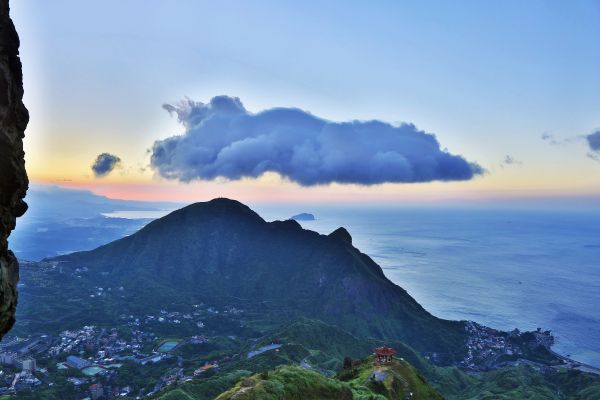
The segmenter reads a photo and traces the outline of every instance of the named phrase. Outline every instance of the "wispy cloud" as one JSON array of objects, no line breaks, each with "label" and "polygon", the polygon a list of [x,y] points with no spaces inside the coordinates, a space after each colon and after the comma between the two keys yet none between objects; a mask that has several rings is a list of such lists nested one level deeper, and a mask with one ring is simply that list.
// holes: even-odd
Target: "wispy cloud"
[{"label": "wispy cloud", "polygon": [[484,173],[484,169],[475,163],[441,149],[435,136],[417,129],[413,124],[406,123],[396,126],[377,120],[367,121],[332,122],[295,108],[273,108],[254,114],[247,111],[238,98],[218,95],[205,104],[188,99],[178,104],[167,104],[162,107],[175,114],[186,129],[183,134],[155,142],[151,150],[151,166],[162,177],[188,182],[194,180],[212,180],[219,177],[235,180],[245,177],[257,177],[266,172],[275,172],[290,180],[306,186],[336,182],[369,185],[391,182],[417,182],[467,180]]},{"label": "wispy cloud", "polygon": [[100,153],[96,158],[91,168],[93,172],[96,177],[103,177],[107,175],[117,167],[121,163],[121,159],[117,156],[109,153]]},{"label": "wispy cloud", "polygon": [[590,134],[584,135],[571,136],[564,138],[558,138],[551,134],[547,133],[543,133],[541,137],[542,140],[552,145],[564,145],[569,144],[575,142],[580,142],[585,141],[588,150],[585,156],[595,161],[600,162],[600,130],[597,130]]},{"label": "wispy cloud", "polygon": [[551,144],[558,144],[558,143],[555,138],[554,135],[544,132],[541,136],[541,139]]},{"label": "wispy cloud", "polygon": [[551,145],[564,145],[579,141],[584,137],[580,135],[579,136],[559,137],[553,134],[547,133],[546,133],[546,132],[541,135],[541,139]]},{"label": "wispy cloud", "polygon": [[510,155],[506,155],[502,161],[500,165],[503,167],[506,166],[510,166],[514,165],[521,166],[523,165],[523,162],[517,159]]}]

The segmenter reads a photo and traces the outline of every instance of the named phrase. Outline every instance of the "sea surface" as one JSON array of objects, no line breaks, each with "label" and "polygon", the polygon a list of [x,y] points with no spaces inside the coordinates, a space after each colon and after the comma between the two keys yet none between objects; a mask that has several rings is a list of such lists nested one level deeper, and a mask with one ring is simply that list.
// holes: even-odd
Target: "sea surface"
[{"label": "sea surface", "polygon": [[[383,269],[388,278],[408,291],[419,303],[436,316],[449,319],[472,320],[485,325],[505,330],[533,330],[539,328],[552,331],[556,339],[555,351],[596,367],[600,367],[600,212],[577,210],[572,211],[465,208],[366,208],[283,205],[253,207],[267,220],[286,219],[303,211],[316,215],[316,221],[299,221],[303,227],[326,234],[343,225],[351,233],[354,245],[375,260]],[[121,212],[120,217],[129,217]]]},{"label": "sea surface", "polygon": [[300,222],[304,227],[326,234],[343,225],[352,234],[354,245],[375,260],[383,269],[387,277],[404,288],[421,304],[434,315],[447,319],[472,320],[488,326],[506,330],[517,328],[523,330],[550,329],[556,337],[555,351],[600,368],[600,212],[487,209],[423,209],[409,208],[365,209],[342,208],[304,209],[292,208],[287,213],[283,210],[265,210],[261,213],[268,219],[275,219],[303,212],[312,212],[318,220]]}]

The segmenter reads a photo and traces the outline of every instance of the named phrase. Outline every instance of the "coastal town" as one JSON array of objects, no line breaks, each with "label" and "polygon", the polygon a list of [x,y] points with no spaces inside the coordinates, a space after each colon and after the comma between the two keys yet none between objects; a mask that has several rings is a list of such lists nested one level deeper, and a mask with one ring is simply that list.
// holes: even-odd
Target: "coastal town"
[{"label": "coastal town", "polygon": [[[551,347],[554,343],[554,338],[550,331],[542,331],[539,327],[537,331],[521,333],[517,328],[511,332],[505,332],[481,325],[471,321],[467,321],[465,328],[468,336],[467,347],[467,355],[460,364],[462,368],[472,371],[483,371],[495,369],[503,366],[516,364],[522,358],[532,351],[544,351],[549,353]],[[562,360],[557,357],[554,363],[561,364]]]},{"label": "coastal town", "polygon": [[522,332],[517,329],[509,332],[505,332],[481,325],[468,320],[465,327],[468,336],[467,345],[467,354],[458,366],[467,371],[476,372],[488,371],[509,366],[528,365],[543,373],[547,373],[561,369],[573,369],[600,375],[600,369],[571,359],[567,356],[561,355],[551,350],[556,340],[551,332],[540,328],[530,332]]},{"label": "coastal town", "polygon": [[[121,315],[117,327],[105,328],[89,325],[76,329],[63,331],[55,335],[42,334],[23,338],[8,335],[0,343],[0,395],[10,395],[52,387],[64,379],[73,389],[77,399],[110,399],[120,397],[147,397],[178,381],[190,381],[193,377],[216,372],[219,368],[219,363],[227,361],[229,357],[217,357],[200,360],[193,366],[188,365],[180,355],[175,355],[177,349],[183,346],[199,347],[210,344],[211,340],[202,333],[205,327],[202,317],[213,314],[238,315],[243,311],[232,307],[227,307],[220,310],[203,304],[193,306],[189,312],[168,311],[162,310],[156,315]],[[152,379],[153,386],[150,390],[123,383],[119,377],[122,369],[131,369],[131,365],[138,370],[153,370]],[[159,337],[151,327],[163,325],[175,328],[183,321],[194,324],[199,333],[183,338]],[[259,349],[247,353],[248,359],[268,349]]]}]

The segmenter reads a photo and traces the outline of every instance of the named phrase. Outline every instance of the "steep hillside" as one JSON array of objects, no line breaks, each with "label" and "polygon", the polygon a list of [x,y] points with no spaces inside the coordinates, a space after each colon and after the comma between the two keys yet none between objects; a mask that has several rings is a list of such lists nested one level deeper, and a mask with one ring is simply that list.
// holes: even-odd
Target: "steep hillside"
[{"label": "steep hillside", "polygon": [[190,300],[208,298],[225,302],[253,305],[269,312],[271,320],[295,318],[302,315],[322,319],[342,327],[355,335],[403,341],[422,352],[437,352],[445,360],[453,360],[464,351],[465,332],[463,323],[436,318],[423,309],[407,292],[387,279],[378,265],[353,246],[350,234],[343,227],[327,236],[303,229],[293,220],[268,223],[242,203],[226,199],[216,199],[209,202],[190,205],[151,223],[135,234],[88,252],[81,252],[57,258],[63,268],[88,268],[100,283],[127,284],[131,291],[146,292],[153,287],[151,295],[157,302],[164,295],[185,297]]},{"label": "steep hillside", "polygon": [[325,400],[332,399],[348,400],[353,399],[353,393],[350,385],[333,379],[327,378],[315,372],[292,366],[284,366],[272,371],[268,371],[245,378],[229,390],[220,395],[215,399],[222,400],[238,399],[242,400],[263,399],[286,399]]},{"label": "steep hillside", "polygon": [[417,400],[422,399],[434,400],[443,398],[434,388],[429,385],[423,376],[407,363],[397,359],[388,365],[373,365],[373,359],[369,358],[354,365],[335,378],[327,378],[312,371],[297,367],[285,366],[272,371],[266,372],[242,379],[231,389],[218,396],[218,400],[288,399],[309,400],[346,399],[376,399],[380,400],[411,399]]},{"label": "steep hillside", "polygon": [[273,342],[301,345],[310,352],[310,356],[303,361],[323,373],[333,372],[333,375],[342,368],[343,360],[348,357],[355,359],[362,359],[372,354],[373,349],[385,345],[389,345],[395,349],[398,356],[404,358],[420,370],[425,371],[432,367],[423,358],[407,345],[398,341],[388,341],[384,342],[373,338],[359,338],[335,326],[316,320],[303,318],[281,328],[263,339],[262,344]]}]

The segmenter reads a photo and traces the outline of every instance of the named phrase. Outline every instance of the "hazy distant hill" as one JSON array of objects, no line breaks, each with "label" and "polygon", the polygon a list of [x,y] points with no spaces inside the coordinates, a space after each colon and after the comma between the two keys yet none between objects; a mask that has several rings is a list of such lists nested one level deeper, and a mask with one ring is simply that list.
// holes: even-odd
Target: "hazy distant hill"
[{"label": "hazy distant hill", "polygon": [[315,216],[313,214],[309,213],[302,213],[292,216],[290,219],[298,221],[313,221],[315,220]]},{"label": "hazy distant hill", "polygon": [[134,291],[152,287],[154,300],[159,302],[162,296],[172,296],[175,287],[178,295],[191,299],[200,297],[263,305],[271,310],[274,319],[304,316],[321,319],[340,326],[356,335],[404,341],[421,352],[437,352],[448,360],[463,352],[465,336],[464,323],[436,318],[423,309],[405,290],[391,282],[373,260],[352,246],[351,237],[343,227],[327,236],[303,229],[293,220],[268,223],[246,206],[236,201],[225,199],[216,199],[209,202],[193,204],[152,222],[135,234],[93,250],[55,258],[67,267],[86,267],[100,279],[110,281],[114,285],[125,284]]},{"label": "hazy distant hill", "polygon": [[70,252],[92,249],[132,233],[148,223],[151,219],[106,218],[101,214],[117,211],[147,211],[172,210],[182,205],[174,203],[133,201],[112,199],[84,190],[68,189],[54,186],[32,185],[27,194],[26,200],[29,205],[29,210],[19,221],[16,229],[10,239],[11,247],[20,260],[36,260]]},{"label": "hazy distant hill", "polygon": [[73,219],[78,218],[92,218],[104,213],[115,211],[137,211],[160,210],[173,210],[182,204],[166,202],[152,202],[114,199],[95,194],[87,190],[65,188],[56,186],[38,185],[33,185],[28,191],[25,201],[29,204],[29,210],[23,218],[24,224],[31,220],[63,218]]}]

